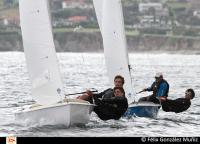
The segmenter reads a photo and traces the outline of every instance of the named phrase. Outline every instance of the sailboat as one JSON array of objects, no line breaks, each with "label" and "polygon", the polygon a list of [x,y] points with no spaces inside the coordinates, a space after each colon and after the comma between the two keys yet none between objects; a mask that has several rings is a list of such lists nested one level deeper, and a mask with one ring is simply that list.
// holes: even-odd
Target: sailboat
[{"label": "sailboat", "polygon": [[70,99],[65,98],[65,96],[57,59],[56,54],[53,38],[52,31],[48,0],[19,0],[20,19],[22,35],[25,56],[26,58],[26,62],[32,87],[32,94],[33,98],[36,102],[36,104],[23,107],[21,111],[17,112],[15,115],[17,120],[26,120],[32,123],[38,123],[42,121],[44,124],[57,125],[64,125],[69,126],[77,124],[85,124],[89,122],[90,117],[93,107],[93,105],[86,101],[75,99]]},{"label": "sailboat", "polygon": [[153,102],[135,102],[135,98],[136,94],[133,89],[132,81],[131,77],[129,60],[128,55],[126,39],[124,26],[124,22],[122,9],[122,5],[121,0],[93,0],[93,2],[99,26],[103,41],[105,61],[108,75],[111,87],[112,85],[113,87],[113,80],[116,75],[121,75],[125,78],[125,82],[124,87],[129,103],[129,106],[127,112],[123,115],[126,117],[136,116],[143,117],[151,117],[155,118],[157,116],[158,110],[160,105],[152,103]]}]

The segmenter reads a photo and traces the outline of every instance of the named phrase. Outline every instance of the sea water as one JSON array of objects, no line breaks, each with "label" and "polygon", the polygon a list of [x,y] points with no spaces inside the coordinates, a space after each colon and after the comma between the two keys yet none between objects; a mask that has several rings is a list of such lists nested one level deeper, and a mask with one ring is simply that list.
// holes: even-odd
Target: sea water
[{"label": "sea water", "polygon": [[[39,137],[43,136],[58,137],[116,137],[131,137],[152,136],[156,137],[165,136],[200,136],[200,100],[199,96],[200,80],[200,55],[193,55],[171,54],[161,53],[157,54],[145,53],[130,54],[131,72],[134,90],[137,92],[151,85],[154,80],[154,76],[156,72],[163,72],[164,78],[170,83],[169,98],[174,99],[181,97],[184,97],[184,93],[187,88],[192,88],[196,91],[196,96],[192,101],[191,107],[187,111],[180,113],[165,112],[160,110],[156,119],[136,117],[128,119],[123,118],[119,120],[113,120],[103,121],[99,119],[95,113],[92,113],[88,124],[79,126],[73,126],[68,128],[62,125],[46,125],[40,121],[39,123],[34,125],[28,125],[27,121],[20,122],[16,121],[14,115],[15,111],[26,105],[33,104],[34,102],[31,95],[31,87],[26,66],[24,53],[20,52],[1,52],[0,55],[1,59],[0,60],[0,136],[8,136],[10,135],[28,137]],[[106,72],[104,57],[102,53],[57,53],[60,70],[65,89],[65,93],[74,93],[84,91],[89,88],[95,88],[100,92],[110,87],[108,78]],[[135,100],[137,100],[143,96],[149,95],[150,93],[145,92],[140,94],[136,95]]]}]

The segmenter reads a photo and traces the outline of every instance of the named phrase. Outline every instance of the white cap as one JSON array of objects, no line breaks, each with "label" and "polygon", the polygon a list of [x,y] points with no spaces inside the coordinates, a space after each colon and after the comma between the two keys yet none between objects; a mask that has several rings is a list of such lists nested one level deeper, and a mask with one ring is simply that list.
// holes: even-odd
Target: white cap
[{"label": "white cap", "polygon": [[157,72],[155,76],[156,77],[163,77],[163,74],[161,72]]}]

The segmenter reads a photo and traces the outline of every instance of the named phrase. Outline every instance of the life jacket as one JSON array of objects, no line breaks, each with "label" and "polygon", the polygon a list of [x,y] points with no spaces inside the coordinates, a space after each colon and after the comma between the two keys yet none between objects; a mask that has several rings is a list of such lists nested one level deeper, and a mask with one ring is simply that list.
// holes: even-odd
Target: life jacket
[{"label": "life jacket", "polygon": [[153,96],[156,96],[157,92],[160,87],[160,86],[162,83],[166,83],[167,85],[167,90],[165,94],[163,95],[167,97],[168,97],[169,87],[169,85],[167,81],[163,79],[163,81],[162,79],[160,83],[158,83],[154,82],[153,85]]}]

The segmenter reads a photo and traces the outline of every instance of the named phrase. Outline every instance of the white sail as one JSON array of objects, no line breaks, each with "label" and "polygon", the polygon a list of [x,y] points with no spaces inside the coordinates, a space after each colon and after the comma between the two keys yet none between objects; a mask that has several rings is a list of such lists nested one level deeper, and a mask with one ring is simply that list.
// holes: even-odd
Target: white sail
[{"label": "white sail", "polygon": [[[102,5],[94,5],[100,29],[102,34],[104,47],[104,52],[106,64],[107,69],[110,82],[110,83],[113,87],[113,80],[115,76],[120,74],[121,75],[125,78],[125,81],[124,88],[126,92],[126,96],[128,97],[129,101],[129,103],[133,101],[135,95],[132,84],[129,66],[129,60],[127,51],[126,36],[125,38],[124,22],[122,8],[121,0],[105,0],[101,2],[98,2],[104,4]],[[98,0],[94,0],[94,2],[96,1]],[[103,14],[98,14],[101,13]]]},{"label": "white sail", "polygon": [[32,94],[34,99],[40,104],[49,104],[54,103],[60,100],[63,96],[63,86],[61,80],[55,49],[52,32],[51,19],[50,21],[49,5],[48,0],[19,0],[20,19],[21,25],[22,34],[24,50],[28,69],[30,78],[32,83]]},{"label": "white sail", "polygon": [[102,16],[103,12],[102,14],[103,10],[103,6],[104,0],[93,0],[93,3],[96,15],[99,26],[101,31],[102,31]]}]

